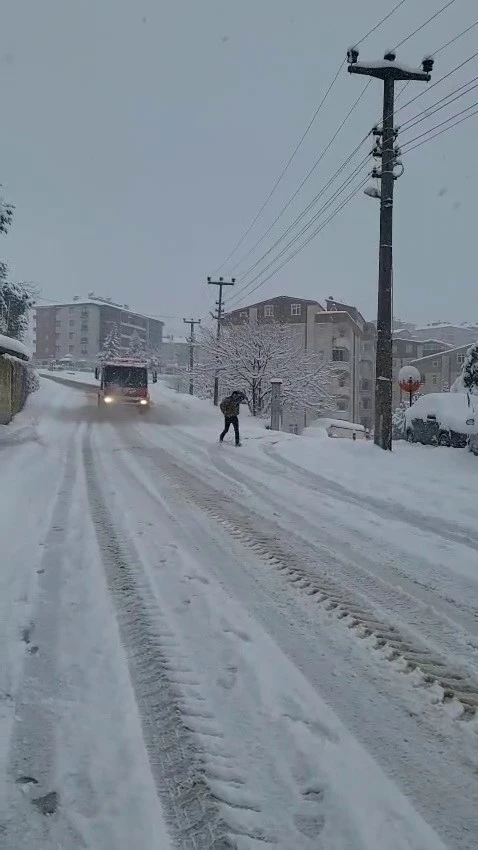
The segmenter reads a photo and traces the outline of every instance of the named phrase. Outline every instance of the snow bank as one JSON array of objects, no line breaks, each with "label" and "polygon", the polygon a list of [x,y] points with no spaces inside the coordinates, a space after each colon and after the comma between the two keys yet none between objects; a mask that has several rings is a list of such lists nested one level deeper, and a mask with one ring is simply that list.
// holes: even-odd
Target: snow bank
[{"label": "snow bank", "polygon": [[27,347],[21,342],[11,337],[0,334],[0,350],[3,349],[9,353],[13,353],[19,355],[22,360],[29,360],[31,355]]}]

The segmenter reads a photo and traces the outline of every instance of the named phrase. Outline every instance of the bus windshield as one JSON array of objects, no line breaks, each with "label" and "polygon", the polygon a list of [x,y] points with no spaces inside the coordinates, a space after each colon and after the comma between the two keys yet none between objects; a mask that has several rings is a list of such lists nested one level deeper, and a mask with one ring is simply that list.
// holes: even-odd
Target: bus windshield
[{"label": "bus windshield", "polygon": [[119,386],[131,388],[144,388],[147,384],[147,369],[143,367],[109,366],[104,367],[104,384],[109,385],[113,384]]}]

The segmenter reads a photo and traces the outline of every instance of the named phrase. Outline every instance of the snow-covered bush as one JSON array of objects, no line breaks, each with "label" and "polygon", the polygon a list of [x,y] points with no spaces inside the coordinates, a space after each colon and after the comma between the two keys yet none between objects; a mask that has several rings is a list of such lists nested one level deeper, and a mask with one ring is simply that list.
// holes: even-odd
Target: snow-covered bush
[{"label": "snow-covered bush", "polygon": [[396,409],[392,417],[392,438],[395,440],[401,440],[406,438],[406,406],[402,401]]},{"label": "snow-covered bush", "polygon": [[38,374],[34,368],[29,364],[27,367],[27,393],[28,395],[38,390],[40,386],[40,382]]}]

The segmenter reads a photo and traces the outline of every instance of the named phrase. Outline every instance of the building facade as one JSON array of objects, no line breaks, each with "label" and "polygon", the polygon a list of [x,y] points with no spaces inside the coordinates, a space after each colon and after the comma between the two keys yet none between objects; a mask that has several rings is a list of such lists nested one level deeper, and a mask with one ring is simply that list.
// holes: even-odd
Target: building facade
[{"label": "building facade", "polygon": [[145,344],[145,350],[160,352],[162,343],[163,321],[130,310],[128,305],[119,305],[90,293],[87,299],[76,297],[69,303],[36,307],[33,330],[34,356],[37,362],[57,360],[67,357],[76,361],[83,360],[93,363],[112,328],[116,325],[120,332],[123,350],[127,350],[132,335],[136,333]]},{"label": "building facade", "polygon": [[392,402],[394,409],[403,401],[408,401],[408,394],[403,392],[399,386],[398,381],[399,372],[402,367],[411,364],[415,365],[417,359],[424,358],[441,353],[450,349],[449,345],[439,340],[432,339],[420,340],[404,337],[399,332],[394,334],[392,346],[393,366],[393,377]]},{"label": "building facade", "polygon": [[421,377],[421,385],[420,392],[423,394],[434,393],[450,390],[455,380],[460,376],[462,369],[470,344],[466,344],[455,348],[448,348],[445,350],[424,356],[411,361],[413,365],[420,371]]},{"label": "building facade", "polygon": [[[286,296],[279,296],[232,311],[224,316],[224,321],[235,324],[247,321],[260,323],[276,321],[292,325],[303,342],[304,349],[312,351],[317,355],[319,360],[334,366],[333,390],[336,400],[336,410],[330,411],[330,416],[360,423],[369,428],[373,426],[374,408],[375,343],[376,334],[375,327],[366,321],[355,307],[341,303],[332,298],[326,299],[326,309],[317,301]],[[289,413],[283,424],[286,430],[299,431],[315,417],[310,413],[301,411],[297,420]]]}]

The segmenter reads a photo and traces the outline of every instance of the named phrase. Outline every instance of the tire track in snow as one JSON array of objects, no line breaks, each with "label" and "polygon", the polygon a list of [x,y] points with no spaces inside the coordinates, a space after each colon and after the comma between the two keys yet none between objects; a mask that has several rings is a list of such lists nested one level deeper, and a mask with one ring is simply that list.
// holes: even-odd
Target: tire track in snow
[{"label": "tire track in snow", "polygon": [[98,461],[88,435],[83,448],[84,463],[92,518],[103,560],[107,580],[115,606],[118,624],[140,713],[145,743],[157,789],[173,839],[181,850],[229,850],[233,848],[252,847],[270,846],[275,843],[274,836],[262,828],[260,813],[243,791],[243,803],[237,798],[237,784],[246,786],[246,778],[236,776],[234,757],[225,745],[222,734],[201,692],[201,683],[193,671],[166,619],[155,600],[136,549],[127,534],[119,530],[103,497],[98,470]]},{"label": "tire track in snow", "polygon": [[[81,837],[71,824],[67,823],[61,808],[61,799],[55,787],[55,741],[58,718],[55,700],[60,694],[57,666],[57,650],[64,563],[70,554],[67,533],[76,478],[77,461],[76,440],[72,438],[65,457],[63,477],[53,511],[50,527],[45,539],[43,554],[39,569],[39,590],[31,624],[23,630],[22,639],[27,651],[22,680],[16,700],[15,717],[10,744],[9,762],[7,770],[10,780],[8,811],[4,817],[5,825],[2,847],[6,850],[15,850],[29,846],[42,850],[56,845],[58,836],[68,840],[68,847],[74,850],[85,846]],[[45,818],[46,813],[55,817]]]},{"label": "tire track in snow", "polygon": [[143,451],[150,465],[155,465],[179,489],[184,499],[205,510],[235,538],[274,568],[294,587],[319,604],[362,638],[370,638],[375,649],[379,649],[388,660],[401,662],[406,673],[415,672],[415,684],[436,688],[436,698],[445,703],[453,701],[460,706],[462,719],[473,718],[478,711],[478,684],[465,672],[452,667],[447,660],[412,638],[401,633],[399,628],[381,620],[379,615],[371,608],[363,594],[354,593],[317,571],[317,556],[313,546],[298,540],[292,545],[284,539],[284,530],[261,517],[261,531],[257,531],[257,518],[244,507],[230,500],[225,501],[223,494],[207,484],[189,469],[185,470],[163,449],[155,446],[149,450]]}]

